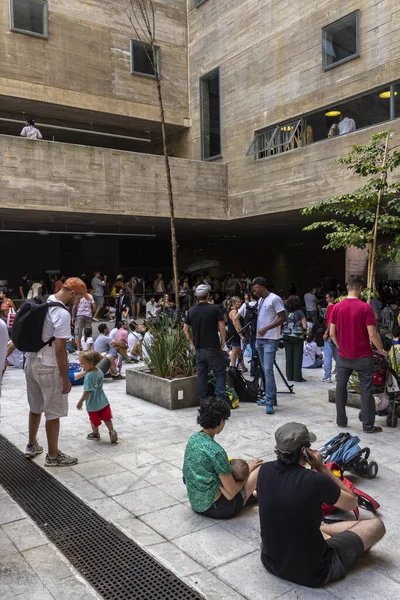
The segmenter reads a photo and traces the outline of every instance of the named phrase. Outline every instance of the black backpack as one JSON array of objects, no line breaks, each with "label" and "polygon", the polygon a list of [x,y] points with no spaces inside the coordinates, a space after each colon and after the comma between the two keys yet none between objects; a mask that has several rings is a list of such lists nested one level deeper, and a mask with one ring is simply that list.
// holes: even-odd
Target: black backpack
[{"label": "black backpack", "polygon": [[55,338],[53,337],[47,342],[42,342],[42,334],[44,322],[49,308],[58,306],[68,310],[63,303],[53,301],[47,302],[48,296],[43,297],[37,296],[30,300],[25,300],[16,314],[11,333],[11,337],[12,341],[18,350],[22,352],[37,352],[47,345],[51,345]]},{"label": "black backpack", "polygon": [[228,370],[228,374],[233,387],[237,394],[239,398],[240,402],[250,402],[254,403],[258,401],[257,395],[252,388],[251,383],[247,381],[237,367],[231,366]]}]

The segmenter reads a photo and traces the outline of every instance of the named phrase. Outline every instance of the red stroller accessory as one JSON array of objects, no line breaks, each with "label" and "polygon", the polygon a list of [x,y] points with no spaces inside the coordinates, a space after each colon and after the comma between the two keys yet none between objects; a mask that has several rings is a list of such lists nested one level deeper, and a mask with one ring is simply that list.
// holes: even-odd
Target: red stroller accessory
[{"label": "red stroller accessory", "polygon": [[[364,492],[356,488],[347,478],[343,477],[342,471],[340,467],[337,463],[332,462],[326,464],[333,474],[343,481],[343,483],[357,495],[358,505],[353,511],[357,519],[359,519],[359,508],[363,508],[375,514],[380,509],[380,504],[370,496]],[[324,517],[335,512],[336,508],[334,506],[323,504],[322,507],[322,513]]]}]

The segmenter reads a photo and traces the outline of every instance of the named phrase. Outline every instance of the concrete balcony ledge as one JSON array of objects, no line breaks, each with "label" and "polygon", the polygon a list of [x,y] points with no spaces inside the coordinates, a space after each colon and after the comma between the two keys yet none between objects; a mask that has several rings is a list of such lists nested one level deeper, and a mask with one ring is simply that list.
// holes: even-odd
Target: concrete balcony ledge
[{"label": "concrete balcony ledge", "polygon": [[[120,150],[25,139],[0,134],[0,201],[3,208],[16,209],[73,212],[95,212],[108,214],[169,217],[169,208],[167,185],[163,156],[130,152]],[[225,164],[210,164],[199,161],[170,158],[176,217],[194,218],[225,219],[227,202],[227,169]]]}]

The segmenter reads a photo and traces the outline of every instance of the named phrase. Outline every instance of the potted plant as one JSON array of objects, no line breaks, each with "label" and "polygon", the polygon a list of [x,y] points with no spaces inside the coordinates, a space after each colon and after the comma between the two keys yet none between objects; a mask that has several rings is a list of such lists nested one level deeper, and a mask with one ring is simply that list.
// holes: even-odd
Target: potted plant
[{"label": "potted plant", "polygon": [[169,409],[187,408],[199,404],[194,358],[190,345],[183,331],[183,326],[181,322],[163,313],[159,319],[154,321],[146,321],[148,333],[143,343],[146,367],[127,369],[126,375],[126,390],[129,394]]}]

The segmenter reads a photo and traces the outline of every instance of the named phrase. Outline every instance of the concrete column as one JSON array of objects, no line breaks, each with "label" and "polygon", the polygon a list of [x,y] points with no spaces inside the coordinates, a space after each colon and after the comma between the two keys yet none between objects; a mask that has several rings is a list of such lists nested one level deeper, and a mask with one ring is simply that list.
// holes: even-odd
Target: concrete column
[{"label": "concrete column", "polygon": [[365,284],[366,286],[367,269],[368,253],[368,249],[359,249],[355,247],[351,247],[346,249],[345,260],[345,265],[346,283],[350,276],[361,275],[365,280]]}]

